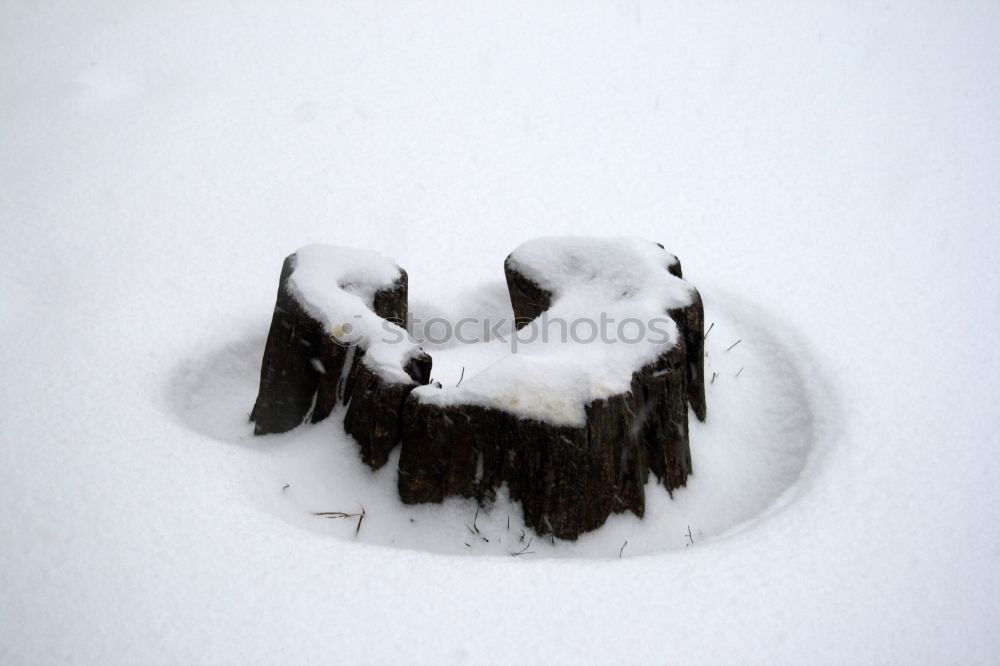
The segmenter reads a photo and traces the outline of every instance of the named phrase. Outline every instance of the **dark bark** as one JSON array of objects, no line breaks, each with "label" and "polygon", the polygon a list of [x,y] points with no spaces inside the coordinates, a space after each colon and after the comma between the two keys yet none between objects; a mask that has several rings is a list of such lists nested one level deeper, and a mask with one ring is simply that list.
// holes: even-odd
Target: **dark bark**
[{"label": "dark bark", "polygon": [[[705,421],[707,414],[707,406],[705,398],[704,371],[704,318],[703,303],[699,292],[695,290],[693,303],[687,307],[669,311],[670,315],[677,325],[682,336],[687,350],[686,371],[687,379],[687,400],[699,421]],[[683,273],[680,260],[675,256],[673,262],[667,268],[668,272],[677,277],[683,279]],[[664,248],[663,244],[657,243],[660,248]]]},{"label": "dark bark", "polygon": [[603,524],[611,513],[630,511],[641,517],[644,513],[646,483],[651,470],[669,491],[684,485],[691,468],[687,426],[686,383],[683,346],[677,346],[655,363],[635,374],[631,391],[589,404],[586,409],[586,424],[582,427],[557,426],[474,405],[440,406],[422,403],[413,395],[406,402],[398,484],[400,496],[405,503],[438,502],[453,494],[489,501],[503,482],[507,482],[512,500],[521,501],[525,523],[539,533],[572,539]]},{"label": "dark bark", "polygon": [[[321,369],[312,362],[322,363],[321,357],[329,355],[329,350],[324,350],[322,340],[324,336],[319,323],[309,316],[288,290],[287,283],[294,269],[296,258],[294,254],[285,259],[280,276],[277,297],[263,358],[258,396],[250,417],[255,424],[255,435],[289,431],[303,422],[312,406],[323,375],[327,370],[325,364]],[[335,359],[327,356],[326,360],[332,370],[335,365]]]},{"label": "dark bark", "polygon": [[645,367],[638,374],[637,379],[642,395],[642,412],[641,425],[649,469],[669,491],[685,485],[687,477],[692,471],[688,432],[686,354],[682,338],[681,344],[662,355],[655,363]]},{"label": "dark bark", "polygon": [[671,317],[677,325],[686,349],[686,360],[685,371],[687,378],[687,400],[699,421],[705,421],[707,414],[707,407],[705,395],[704,360],[704,312],[702,299],[699,292],[694,289],[694,300],[690,306],[669,311]]},{"label": "dark bark", "polygon": [[[692,470],[688,434],[688,401],[704,416],[702,305],[699,296],[691,306],[670,313],[680,330],[678,343],[654,362],[635,372],[630,391],[588,404],[584,427],[555,426],[497,410],[471,405],[438,406],[421,402],[413,395],[406,402],[398,483],[400,496],[405,503],[439,502],[452,494],[489,500],[502,483],[507,482],[512,499],[521,502],[526,524],[540,533],[572,539],[603,524],[611,513],[629,510],[641,517],[645,507],[645,485],[651,471],[669,491],[683,486]],[[513,267],[508,257],[505,268],[514,313],[520,327],[550,307],[553,296]],[[668,269],[680,273],[678,262]]]},{"label": "dark bark", "polygon": [[515,325],[518,330],[537,317],[551,306],[552,294],[543,289],[529,278],[517,271],[512,265],[511,254],[506,258],[504,266],[506,280],[515,317]]},{"label": "dark bark", "polygon": [[354,437],[360,446],[363,461],[375,470],[387,463],[391,450],[401,441],[403,430],[404,408],[409,393],[418,384],[427,384],[431,360],[427,353],[413,358],[404,369],[415,383],[388,382],[375,373],[363,363],[364,352],[358,348],[347,382],[344,399],[348,405],[344,422],[345,431]]},{"label": "dark bark", "polygon": [[[255,435],[285,432],[299,426],[311,414],[311,421],[315,423],[327,417],[349,388],[342,379],[351,377],[353,368],[344,369],[347,358],[354,359],[354,349],[336,343],[320,322],[310,316],[289,290],[288,281],[294,271],[296,259],[294,254],[285,259],[280,276],[276,303],[263,357],[258,395],[251,414]],[[407,274],[401,270],[399,278],[389,287],[375,292],[372,309],[381,317],[405,320],[407,305]]]},{"label": "dark bark", "polygon": [[405,270],[400,268],[400,275],[391,286],[375,293],[373,299],[373,311],[379,316],[396,324],[405,329],[408,310],[408,276]]}]

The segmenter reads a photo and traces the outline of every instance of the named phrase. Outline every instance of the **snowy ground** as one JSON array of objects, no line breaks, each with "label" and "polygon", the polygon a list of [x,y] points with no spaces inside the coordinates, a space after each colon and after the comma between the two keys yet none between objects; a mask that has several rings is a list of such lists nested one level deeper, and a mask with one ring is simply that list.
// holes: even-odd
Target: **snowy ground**
[{"label": "snowy ground", "polygon": [[[711,417],[704,425],[691,416],[691,436],[697,471],[686,487],[675,492],[673,500],[652,479],[647,489],[647,513],[641,521],[631,514],[613,516],[605,527],[574,542],[539,539],[522,523],[520,507],[503,500],[479,511],[476,502],[456,499],[442,506],[403,506],[396,489],[398,453],[375,475],[361,462],[358,446],[343,433],[341,412],[319,425],[302,427],[290,434],[255,438],[246,414],[258,391],[263,336],[232,340],[186,359],[175,371],[171,407],[179,420],[196,432],[239,447],[255,471],[245,477],[247,497],[260,508],[307,529],[360,542],[461,555],[533,555],[541,557],[622,557],[690,546],[734,528],[768,509],[786,490],[792,489],[810,455],[824,446],[824,430],[833,419],[828,399],[804,377],[812,370],[802,357],[789,354],[789,342],[780,338],[749,307],[729,302],[717,294],[725,309],[710,305],[706,312],[712,327],[706,342],[706,373],[711,380],[705,392],[712,405]],[[464,373],[469,377],[511,351],[507,345],[498,344],[427,346],[435,358],[434,379],[454,386]],[[356,530],[357,519],[332,521],[312,515],[316,512],[360,513],[364,509],[363,530]],[[494,317],[511,317],[509,304]]]},{"label": "snowy ground", "polygon": [[[1000,306],[1000,49],[1000,12],[995,4],[708,3],[695,7],[611,1],[583,5],[299,4],[201,3],[172,7],[78,3],[0,6],[0,416],[0,663],[637,663],[996,663],[1000,650],[1000,460],[997,456]],[[692,430],[695,475],[684,491],[653,501],[646,521],[623,515],[576,543],[534,544],[531,557],[508,556],[504,508],[475,519],[491,542],[464,546],[475,509],[466,502],[411,509],[394,500],[391,469],[366,473],[335,419],[282,436],[247,438],[246,420],[282,257],[298,246],[317,241],[376,249],[408,268],[414,311],[453,317],[503,311],[502,258],[524,239],[566,233],[637,235],[664,242],[702,292],[714,329],[709,338],[709,422]],[[350,522],[314,519],[309,511],[356,509],[368,512],[357,537]],[[461,349],[434,353],[442,374],[473,362]]]}]

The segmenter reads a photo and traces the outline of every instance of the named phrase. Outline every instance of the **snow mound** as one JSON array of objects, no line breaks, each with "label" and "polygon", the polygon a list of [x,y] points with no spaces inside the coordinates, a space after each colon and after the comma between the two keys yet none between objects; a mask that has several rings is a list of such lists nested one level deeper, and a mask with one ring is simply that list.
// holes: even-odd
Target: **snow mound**
[{"label": "snow mound", "polygon": [[300,248],[295,253],[294,267],[288,281],[289,291],[310,315],[322,324],[332,337],[343,345],[359,344],[365,351],[363,362],[385,379],[404,384],[413,384],[412,380],[403,368],[407,360],[419,352],[419,347],[402,327],[379,316],[373,310],[373,302],[376,292],[390,288],[405,273],[394,262],[371,250],[315,244]]},{"label": "snow mound", "polygon": [[591,312],[598,303],[622,303],[623,307],[633,306],[661,314],[666,310],[689,305],[692,301],[692,288],[670,271],[679,267],[678,257],[666,251],[662,245],[641,238],[625,237],[561,236],[536,238],[521,244],[507,259],[510,265],[544,289],[557,295],[564,311]]},{"label": "snow mound", "polygon": [[520,245],[508,258],[507,265],[553,295],[549,309],[513,336],[511,353],[463,381],[458,387],[419,386],[413,393],[421,402],[440,406],[469,404],[503,411],[555,425],[582,427],[586,421],[586,406],[593,401],[630,391],[633,374],[678,343],[678,328],[666,312],[692,304],[695,297],[695,289],[669,271],[679,262],[660,245],[643,239],[567,236],[538,238]]},{"label": "snow mound", "polygon": [[294,269],[289,279],[289,285],[296,297],[316,319],[326,322],[331,329],[345,313],[357,311],[360,306],[369,310],[372,306],[375,292],[381,289],[391,287],[401,274],[401,269],[391,261],[374,251],[361,249],[318,244],[300,247],[295,253],[296,259]]}]

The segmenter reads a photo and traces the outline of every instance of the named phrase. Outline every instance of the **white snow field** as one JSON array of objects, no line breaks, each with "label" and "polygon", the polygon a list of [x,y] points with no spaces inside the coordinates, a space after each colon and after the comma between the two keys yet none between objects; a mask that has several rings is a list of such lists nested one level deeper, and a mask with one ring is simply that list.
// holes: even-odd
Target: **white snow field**
[{"label": "white snow field", "polygon": [[[165,664],[589,664],[996,664],[1000,659],[1000,268],[1000,4],[983,3],[662,3],[630,2],[2,3],[0,18],[0,664]],[[501,500],[476,518],[474,503],[453,499],[440,506],[402,506],[395,492],[395,457],[378,473],[367,471],[337,415],[282,435],[253,437],[248,423],[282,258],[302,245],[321,243],[374,250],[408,270],[411,310],[421,318],[509,315],[502,270],[505,255],[531,237],[569,234],[642,237],[665,244],[705,299],[709,386],[707,423],[692,422],[693,477],[672,499],[651,485],[645,520],[624,513],[574,543],[536,538],[523,556],[518,508]],[[436,378],[450,385],[507,352],[502,346],[429,345]],[[365,520],[318,518],[313,511],[359,511]]]}]

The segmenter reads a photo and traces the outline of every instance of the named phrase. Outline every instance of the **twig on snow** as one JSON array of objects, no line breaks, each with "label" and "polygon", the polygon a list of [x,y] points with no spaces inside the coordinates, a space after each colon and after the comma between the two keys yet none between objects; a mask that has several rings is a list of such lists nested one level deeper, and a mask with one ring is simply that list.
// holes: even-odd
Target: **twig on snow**
[{"label": "twig on snow", "polygon": [[533,537],[528,540],[527,544],[519,551],[510,553],[513,556],[517,556],[521,555],[534,554],[534,551],[529,551],[530,546],[532,542]]},{"label": "twig on snow", "polygon": [[366,511],[362,505],[360,513],[350,513],[338,511],[318,512],[313,512],[312,515],[329,519],[350,518],[358,518],[355,534],[356,537],[360,530],[363,521],[366,514]]}]

